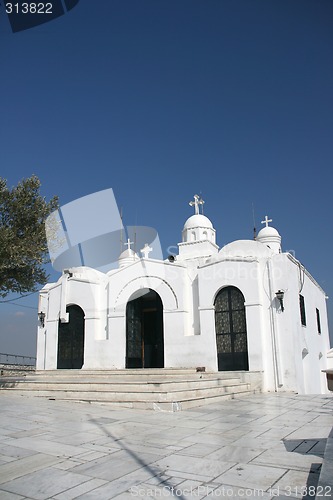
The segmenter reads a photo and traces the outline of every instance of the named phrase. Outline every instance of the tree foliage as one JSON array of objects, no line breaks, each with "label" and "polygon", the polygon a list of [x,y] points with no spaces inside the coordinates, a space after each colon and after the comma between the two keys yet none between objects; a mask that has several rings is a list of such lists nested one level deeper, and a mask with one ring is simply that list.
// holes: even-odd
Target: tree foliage
[{"label": "tree foliage", "polygon": [[46,283],[48,278],[44,266],[48,259],[47,243],[44,224],[48,215],[58,207],[58,198],[54,197],[48,202],[40,195],[40,180],[34,175],[29,178],[24,179],[11,189],[7,187],[7,181],[0,177],[0,296],[5,297],[8,293],[13,292],[21,294],[36,291],[38,286]]}]

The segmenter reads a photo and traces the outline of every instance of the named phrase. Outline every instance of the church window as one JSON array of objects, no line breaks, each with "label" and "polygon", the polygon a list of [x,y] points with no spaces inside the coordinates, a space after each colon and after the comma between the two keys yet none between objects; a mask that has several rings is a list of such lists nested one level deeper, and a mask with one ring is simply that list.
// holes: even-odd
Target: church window
[{"label": "church window", "polygon": [[192,235],[192,241],[196,241],[196,234],[193,230]]},{"label": "church window", "polygon": [[203,237],[204,239],[208,239],[207,231],[204,231],[203,233]]},{"label": "church window", "polygon": [[306,318],[305,305],[304,296],[300,294],[299,296],[300,312],[301,322],[302,326],[306,326]]},{"label": "church window", "polygon": [[317,322],[317,326],[318,334],[321,334],[321,325],[320,316],[320,312],[318,308],[316,308],[316,314]]}]

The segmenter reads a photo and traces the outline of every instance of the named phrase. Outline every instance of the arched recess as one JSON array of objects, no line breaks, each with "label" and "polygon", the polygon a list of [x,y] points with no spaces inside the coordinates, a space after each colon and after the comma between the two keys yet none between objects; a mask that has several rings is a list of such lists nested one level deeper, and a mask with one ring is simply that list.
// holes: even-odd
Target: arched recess
[{"label": "arched recess", "polygon": [[141,289],[139,293],[133,294],[127,304],[126,309],[126,368],[164,368],[164,362],[163,303],[158,293],[151,289]]},{"label": "arched recess", "polygon": [[114,305],[111,302],[110,307],[119,313],[125,313],[126,306],[131,297],[139,290],[148,289],[155,290],[162,299],[164,310],[173,311],[178,309],[178,299],[172,287],[163,279],[157,276],[140,276],[128,282],[119,292],[115,300]]},{"label": "arched recess", "polygon": [[77,305],[70,305],[66,307],[66,311],[69,315],[69,323],[62,323],[59,319],[58,332],[58,345],[57,368],[60,369],[81,369],[84,362],[84,334],[85,326],[84,311]]},{"label": "arched recess", "polygon": [[215,310],[215,327],[217,348],[218,366],[218,370],[222,371],[245,370],[249,370],[248,356],[246,318],[245,309],[245,300],[241,291],[232,285],[221,289],[217,294],[214,302]]}]

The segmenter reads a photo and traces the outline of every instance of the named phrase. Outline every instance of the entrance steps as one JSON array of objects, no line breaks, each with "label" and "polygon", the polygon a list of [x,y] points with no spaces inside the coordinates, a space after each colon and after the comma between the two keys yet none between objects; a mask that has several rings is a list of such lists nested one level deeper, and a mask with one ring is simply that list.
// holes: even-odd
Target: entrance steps
[{"label": "entrance steps", "polygon": [[261,392],[261,372],[198,372],[194,369],[148,369],[104,370],[86,370],[66,370],[40,371],[24,376],[0,377],[0,390],[13,390],[17,393],[36,397],[43,397],[53,400],[66,400],[93,403],[101,403],[121,407],[151,409],[166,411],[175,411],[251,394],[255,392]]}]

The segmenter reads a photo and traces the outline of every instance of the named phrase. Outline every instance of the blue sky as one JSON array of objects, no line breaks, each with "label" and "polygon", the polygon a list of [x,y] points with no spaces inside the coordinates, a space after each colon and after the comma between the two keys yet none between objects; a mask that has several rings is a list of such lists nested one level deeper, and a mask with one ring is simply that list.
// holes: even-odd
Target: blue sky
[{"label": "blue sky", "polygon": [[[77,6],[62,17],[29,30],[12,33],[2,4],[0,8],[0,96],[0,175],[12,185],[34,173],[42,180],[42,194],[49,198],[56,193],[64,204],[88,194],[111,187],[124,214],[124,223],[152,226],[157,229],[166,256],[168,246],[179,243],[184,220],[193,213],[188,203],[195,193],[201,193],[205,201],[205,214],[210,217],[216,229],[219,247],[235,239],[253,238],[252,203],[254,207],[258,230],[265,215],[269,215],[282,237],[283,250],[291,250],[333,299],[332,229],[333,89],[333,3],[329,0],[80,0]],[[15,305],[0,304],[0,351],[35,355],[37,295],[17,301]],[[332,298],[327,304],[333,325]]]}]

